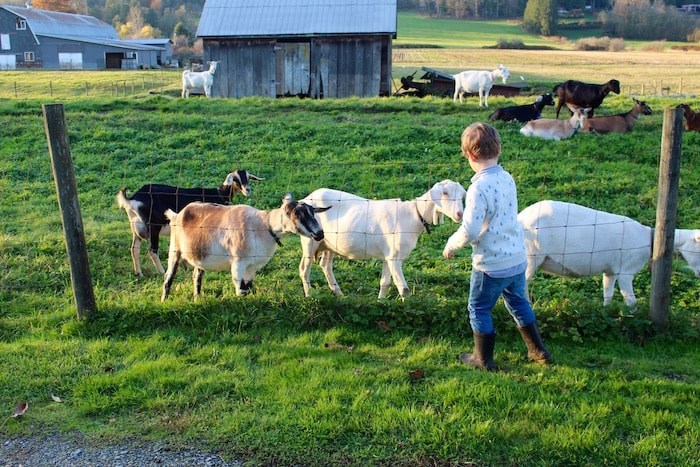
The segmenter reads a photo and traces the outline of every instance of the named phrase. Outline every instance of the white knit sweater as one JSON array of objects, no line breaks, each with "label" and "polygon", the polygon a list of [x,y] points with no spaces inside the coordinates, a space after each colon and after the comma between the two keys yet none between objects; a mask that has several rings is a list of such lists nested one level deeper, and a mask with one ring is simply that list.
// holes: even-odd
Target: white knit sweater
[{"label": "white knit sweater", "polygon": [[471,243],[473,268],[488,273],[512,268],[526,262],[526,253],[521,225],[517,222],[518,208],[516,187],[512,176],[499,165],[494,165],[480,171],[473,176],[467,192],[466,204],[462,223],[458,229],[449,239],[445,247],[445,252],[453,252]]}]

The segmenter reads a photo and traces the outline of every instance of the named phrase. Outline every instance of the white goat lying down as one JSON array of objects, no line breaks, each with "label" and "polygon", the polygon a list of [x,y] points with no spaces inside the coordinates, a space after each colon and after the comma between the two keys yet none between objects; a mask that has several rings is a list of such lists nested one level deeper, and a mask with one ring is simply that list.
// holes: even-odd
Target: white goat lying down
[{"label": "white goat lying down", "polygon": [[189,204],[177,214],[168,208],[166,215],[170,221],[171,235],[168,264],[163,286],[162,301],[166,300],[181,258],[193,266],[194,299],[200,295],[203,272],[230,270],[237,295],[250,293],[255,274],[267,264],[280,244],[280,236],[290,233],[311,237],[319,241],[323,240],[324,234],[314,214],[330,208],[314,208],[304,202],[294,202],[290,193],[284,199],[281,207],[268,211],[262,211],[246,205],[227,206],[218,204],[197,202]]},{"label": "white goat lying down", "polygon": [[[530,206],[521,211],[517,218],[523,227],[528,259],[526,278],[530,280],[538,267],[547,272],[560,276],[581,277],[603,274],[603,289],[604,305],[608,305],[613,298],[615,282],[619,280],[619,288],[627,306],[635,306],[636,300],[633,289],[633,278],[650,259],[653,241],[651,228],[627,217],[596,210],[575,204],[555,201],[541,201]],[[696,275],[700,279],[700,230],[675,229],[674,249],[682,255]]]},{"label": "white goat lying down", "polygon": [[463,214],[466,191],[459,183],[449,180],[445,180],[434,185],[428,192],[410,202],[397,199],[370,200],[345,192],[325,188],[314,191],[301,201],[316,206],[333,205],[332,211],[317,214],[326,237],[323,241],[301,237],[302,255],[299,270],[306,296],[310,295],[310,270],[312,259],[321,254],[319,262],[331,291],[337,295],[343,295],[333,273],[333,259],[336,254],[352,259],[364,260],[373,258],[384,260],[381,276],[379,298],[384,298],[393,281],[402,297],[410,293],[403,273],[402,264],[414,249],[420,235],[424,232],[429,232],[429,221],[436,225],[444,212],[455,222],[460,222]]},{"label": "white goat lying down", "polygon": [[571,108],[573,114],[569,120],[547,119],[540,119],[530,121],[520,129],[520,133],[526,136],[533,136],[543,138],[549,140],[559,140],[571,137],[575,134],[582,125],[590,108],[583,109],[579,108]]}]

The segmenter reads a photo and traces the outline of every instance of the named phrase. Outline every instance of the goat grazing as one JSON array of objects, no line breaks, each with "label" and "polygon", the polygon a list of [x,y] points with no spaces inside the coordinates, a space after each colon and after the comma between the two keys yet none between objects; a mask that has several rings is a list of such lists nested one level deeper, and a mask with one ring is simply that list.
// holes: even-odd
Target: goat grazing
[{"label": "goat grazing", "polygon": [[214,76],[221,61],[208,61],[209,69],[201,72],[196,72],[188,70],[183,71],[182,78],[182,98],[188,98],[192,89],[197,88],[203,88],[205,93],[206,97],[211,97],[211,91],[212,89]]},{"label": "goat grazing", "polygon": [[200,295],[204,271],[221,271],[230,270],[237,296],[251,292],[255,274],[267,264],[281,242],[280,237],[289,233],[310,237],[317,241],[324,240],[324,233],[314,214],[331,208],[314,208],[307,204],[293,200],[291,194],[286,194],[281,207],[268,211],[262,211],[247,205],[226,206],[212,203],[191,203],[178,213],[168,209],[165,214],[171,225],[171,236],[168,260],[168,267],[164,280],[161,302],[167,298],[180,261],[184,260],[193,267],[194,300]]},{"label": "goat grazing", "polygon": [[479,96],[479,107],[482,107],[482,103],[485,102],[485,106],[488,107],[488,97],[491,89],[496,78],[500,77],[504,85],[510,74],[508,68],[500,64],[499,67],[491,71],[474,70],[464,71],[453,76],[455,83],[455,89],[453,99],[456,103],[458,96],[460,103],[463,103],[463,93],[474,93],[478,92]]},{"label": "goat grazing", "polygon": [[700,132],[700,112],[695,112],[686,104],[680,104],[676,107],[684,109],[685,123],[685,131],[696,131]]},{"label": "goat grazing", "polygon": [[558,98],[556,109],[556,117],[558,119],[561,107],[566,104],[569,108],[573,107],[590,108],[589,117],[593,115],[594,109],[599,107],[606,96],[611,92],[618,94],[620,93],[620,84],[618,80],[614,79],[602,84],[589,84],[573,80],[569,80],[555,86],[553,92]]},{"label": "goat grazing", "polygon": [[652,109],[648,106],[646,102],[637,100],[633,98],[634,104],[633,108],[629,112],[614,115],[586,118],[583,122],[581,128],[581,132],[610,133],[610,132],[625,133],[631,131],[640,115],[652,115]]},{"label": "goat grazing", "polygon": [[546,119],[540,119],[529,121],[520,129],[520,133],[526,136],[534,136],[549,140],[560,140],[573,136],[584,123],[588,109],[574,109],[573,114],[568,120]]},{"label": "goat grazing", "polygon": [[[651,258],[653,240],[651,228],[627,217],[596,210],[575,204],[555,201],[540,201],[521,211],[517,218],[523,227],[527,253],[526,279],[531,280],[537,268],[556,275],[571,277],[582,277],[603,274],[603,291],[604,305],[611,304],[616,280],[626,305],[631,307],[637,304],[633,289],[633,278]],[[675,229],[674,250],[681,254],[695,274],[700,279],[700,230]]]},{"label": "goat grazing", "polygon": [[533,120],[540,119],[542,110],[546,106],[554,106],[554,99],[550,93],[545,93],[538,97],[534,103],[525,105],[513,106],[500,108],[493,112],[489,117],[490,121],[500,120],[505,121],[509,121],[516,120],[523,123]]},{"label": "goat grazing", "polygon": [[123,208],[129,217],[132,233],[131,253],[135,275],[141,276],[140,256],[141,244],[142,240],[150,240],[149,255],[156,268],[161,275],[165,272],[158,256],[159,242],[159,235],[169,235],[169,227],[165,212],[168,208],[177,212],[190,203],[197,201],[225,204],[230,203],[233,196],[237,191],[247,197],[251,192],[249,180],[259,181],[264,179],[251,174],[245,170],[237,170],[228,174],[223,183],[217,188],[181,188],[168,185],[156,184],[147,184],[142,187],[129,198],[126,194],[124,188],[120,189],[116,196],[119,207]]},{"label": "goat grazing", "polygon": [[312,205],[333,205],[333,210],[318,215],[325,234],[324,241],[301,237],[302,255],[299,270],[306,296],[310,295],[310,267],[313,258],[321,255],[319,262],[331,291],[336,295],[343,295],[333,273],[333,259],[336,254],[352,259],[361,260],[375,258],[383,261],[380,285],[379,298],[384,298],[393,280],[402,298],[410,292],[402,271],[402,264],[414,249],[420,235],[424,232],[430,232],[428,220],[436,224],[444,213],[456,222],[462,221],[466,191],[459,183],[447,179],[434,185],[428,192],[411,201],[402,201],[398,199],[370,200],[344,192],[325,188],[316,190],[302,200]]}]

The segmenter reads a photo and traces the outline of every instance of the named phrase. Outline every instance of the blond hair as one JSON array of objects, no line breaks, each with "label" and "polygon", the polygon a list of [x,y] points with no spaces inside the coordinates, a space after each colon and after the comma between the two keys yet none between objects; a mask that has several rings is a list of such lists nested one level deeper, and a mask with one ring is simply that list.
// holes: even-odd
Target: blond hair
[{"label": "blond hair", "polygon": [[461,138],[461,146],[462,154],[466,157],[470,156],[474,159],[479,160],[486,160],[498,158],[501,152],[501,142],[499,133],[494,127],[487,123],[475,122],[464,129]]}]

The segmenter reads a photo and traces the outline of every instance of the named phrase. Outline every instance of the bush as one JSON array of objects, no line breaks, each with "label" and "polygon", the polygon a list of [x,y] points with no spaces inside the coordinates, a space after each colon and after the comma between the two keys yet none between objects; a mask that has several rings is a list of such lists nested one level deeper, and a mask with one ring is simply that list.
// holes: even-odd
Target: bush
[{"label": "bush", "polygon": [[517,38],[509,40],[504,38],[499,38],[496,45],[496,48],[501,49],[525,49],[526,47],[522,39]]},{"label": "bush", "polygon": [[700,42],[700,28],[696,28],[692,33],[687,36],[687,40],[690,42]]},{"label": "bush", "polygon": [[615,52],[624,50],[625,46],[624,39],[618,38],[611,39],[607,36],[598,38],[592,37],[582,38],[575,42],[575,49],[581,51],[608,51]]}]

